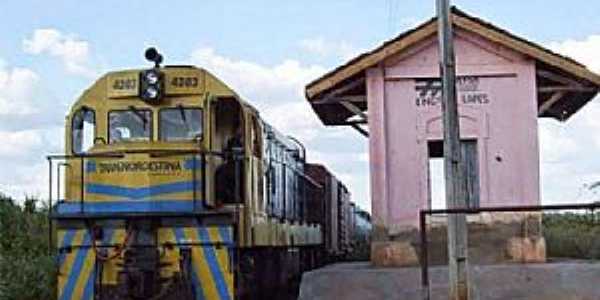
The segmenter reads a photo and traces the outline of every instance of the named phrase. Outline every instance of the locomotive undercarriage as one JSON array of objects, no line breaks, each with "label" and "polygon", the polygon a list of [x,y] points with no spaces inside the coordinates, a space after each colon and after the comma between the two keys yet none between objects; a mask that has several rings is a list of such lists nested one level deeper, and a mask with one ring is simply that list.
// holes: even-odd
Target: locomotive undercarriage
[{"label": "locomotive undercarriage", "polygon": [[120,300],[146,299],[167,300],[195,299],[193,287],[192,286],[191,277],[188,272],[183,271],[175,274],[169,278],[162,278],[158,276],[158,272],[131,270],[132,267],[126,267],[127,271],[122,272],[118,275],[119,281],[118,285],[105,284],[99,283],[95,295],[95,299],[103,300],[107,300],[111,299]]},{"label": "locomotive undercarriage", "polygon": [[[193,232],[204,229],[210,231],[216,228],[234,228],[231,213],[177,216],[172,216],[146,215],[143,219],[138,216],[122,216],[118,219],[103,217],[97,219],[93,216],[73,216],[56,218],[59,232],[79,232],[83,236],[89,236],[91,244],[80,244],[58,248],[61,257],[69,256],[74,257],[82,253],[95,252],[92,257],[90,278],[93,278],[93,291],[90,299],[101,300],[139,300],[143,299],[158,300],[176,300],[197,299],[205,292],[204,282],[207,278],[200,278],[198,273],[194,271],[194,265],[209,263],[201,260],[192,254],[199,248],[212,248],[222,250],[230,254],[230,267],[235,268],[235,247],[232,243],[234,232],[226,240],[212,241],[192,240],[166,237],[164,233],[180,231]],[[111,239],[108,235],[113,235],[119,230],[126,232],[126,237],[122,238],[118,242],[108,243]],[[85,278],[83,271],[79,272],[67,268],[68,273],[63,275]],[[225,271],[223,263],[219,261],[221,268],[221,272]],[[177,259],[173,259],[175,252]],[[235,292],[232,286],[230,291]]]},{"label": "locomotive undercarriage", "polygon": [[302,273],[309,270],[317,268],[323,265],[323,250],[321,246],[300,246],[278,247],[267,247],[263,246],[244,249],[239,250],[239,269],[237,293],[239,299],[278,299],[289,300],[296,299],[298,295],[298,291]]},{"label": "locomotive undercarriage", "polygon": [[175,273],[168,277],[161,277],[161,269],[172,266],[175,262],[161,262],[161,254],[157,239],[157,224],[147,221],[137,221],[129,225],[134,228],[131,233],[133,237],[131,243],[123,253],[123,262],[118,264],[121,269],[117,275],[117,284],[106,284],[102,282],[104,260],[99,258],[108,255],[106,249],[98,250],[99,255],[96,256],[96,266],[95,299],[102,300],[127,300],[150,299],[154,300],[185,299],[195,299],[191,273],[191,252],[189,248],[180,248],[179,272]]}]

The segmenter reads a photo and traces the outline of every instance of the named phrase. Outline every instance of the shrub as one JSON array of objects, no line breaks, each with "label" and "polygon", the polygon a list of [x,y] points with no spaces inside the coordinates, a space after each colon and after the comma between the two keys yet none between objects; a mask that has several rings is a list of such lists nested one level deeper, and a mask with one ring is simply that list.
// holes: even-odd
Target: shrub
[{"label": "shrub", "polygon": [[544,236],[546,240],[547,248],[547,253],[549,257],[562,258],[589,259],[600,259],[600,213],[592,214],[562,213],[564,214],[545,214],[543,218]]}]

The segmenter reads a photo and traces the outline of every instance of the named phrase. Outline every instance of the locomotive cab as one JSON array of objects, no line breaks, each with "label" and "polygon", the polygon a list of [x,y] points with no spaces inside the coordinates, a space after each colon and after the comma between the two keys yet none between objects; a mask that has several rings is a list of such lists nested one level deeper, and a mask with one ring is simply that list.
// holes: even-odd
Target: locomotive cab
[{"label": "locomotive cab", "polygon": [[[235,94],[219,81],[203,70],[191,67],[167,67],[160,70],[163,81],[161,100],[148,100],[143,98],[143,82],[144,70],[125,71],[108,74],[87,91],[73,107],[67,119],[66,154],[80,159],[70,159],[63,171],[65,178],[64,203],[58,205],[68,210],[68,202],[76,199],[84,203],[83,208],[89,212],[96,210],[98,194],[93,187],[104,182],[118,182],[133,183],[133,186],[155,185],[186,178],[196,194],[177,198],[181,201],[189,200],[197,205],[213,208],[229,204],[243,204],[245,194],[241,192],[246,140],[243,104]],[[224,186],[238,185],[237,193],[226,191],[218,193],[215,172],[222,169],[219,174],[234,174],[238,176],[221,176],[230,183]],[[119,194],[117,190],[126,186],[117,186],[112,194]],[[174,205],[166,205],[178,210]]]}]

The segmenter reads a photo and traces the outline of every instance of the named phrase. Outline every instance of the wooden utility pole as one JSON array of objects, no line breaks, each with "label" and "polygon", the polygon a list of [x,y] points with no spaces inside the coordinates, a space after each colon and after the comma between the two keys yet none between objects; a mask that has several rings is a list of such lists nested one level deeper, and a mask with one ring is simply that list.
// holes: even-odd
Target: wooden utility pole
[{"label": "wooden utility pole", "polygon": [[[446,203],[448,208],[466,208],[466,179],[461,154],[459,119],[457,103],[455,54],[454,52],[452,23],[450,19],[450,0],[437,0],[440,65],[442,81],[442,109],[444,129],[444,142]],[[468,262],[467,257],[467,223],[465,214],[448,214],[448,243],[450,300],[465,300],[469,299]]]}]

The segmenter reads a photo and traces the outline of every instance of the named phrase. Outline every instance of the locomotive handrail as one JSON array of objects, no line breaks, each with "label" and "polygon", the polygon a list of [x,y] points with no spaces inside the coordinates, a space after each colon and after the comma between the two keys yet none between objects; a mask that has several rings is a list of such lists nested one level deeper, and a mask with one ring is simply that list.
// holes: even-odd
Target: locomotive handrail
[{"label": "locomotive handrail", "polygon": [[[191,155],[193,159],[192,175],[195,179],[197,176],[196,172],[197,157],[201,155],[201,163],[203,166],[206,162],[204,157],[209,156],[214,156],[223,157],[227,154],[225,152],[198,150],[178,150],[166,149],[168,150],[148,151],[131,151],[115,152],[93,153],[71,154],[60,154],[48,155],[47,157],[49,164],[49,216],[55,216],[53,209],[54,209],[53,196],[54,193],[52,185],[53,177],[53,161],[58,160],[62,160],[77,159],[81,160],[81,196],[79,201],[81,206],[80,211],[82,214],[84,211],[85,194],[84,187],[84,160],[90,158],[114,158],[118,159],[125,158],[126,154],[133,153],[148,153],[152,157],[165,157],[183,155]],[[193,188],[193,209],[197,210],[196,180],[192,180]],[[203,169],[202,179],[206,177],[205,170]],[[57,185],[57,191],[60,192],[60,189]],[[60,193],[56,196],[60,199]],[[60,181],[56,184],[60,185]],[[206,205],[204,201],[202,205]]]},{"label": "locomotive handrail", "polygon": [[225,156],[225,152],[214,151],[192,150],[160,150],[158,151],[145,151],[145,152],[150,154],[151,157],[164,157],[180,155],[191,154],[201,155],[218,156],[222,157]]},{"label": "locomotive handrail", "polygon": [[[48,238],[50,245],[53,245],[53,224],[52,220],[53,216],[53,187],[52,183],[53,179],[53,161],[58,160],[63,160],[77,158],[81,159],[88,158],[93,158],[110,157],[121,158],[125,156],[123,154],[115,153],[103,153],[93,154],[86,153],[82,154],[73,154],[69,155],[63,154],[52,154],[46,156],[48,163],[49,176],[48,187],[49,194],[48,199]],[[58,197],[60,197],[60,180],[58,180],[57,187]],[[68,164],[61,163],[56,176],[60,177],[60,166],[64,165],[68,166]],[[52,254],[53,247],[49,247],[49,254]]]},{"label": "locomotive handrail", "polygon": [[56,154],[48,155],[47,158],[49,160],[64,159],[79,158],[124,158],[126,154],[145,153],[149,154],[152,157],[164,157],[189,154],[205,155],[220,156],[224,156],[225,152],[214,151],[194,150],[179,150],[167,149],[165,150],[151,150],[153,151],[146,150],[130,151],[132,150],[115,152],[115,151],[108,152],[94,153],[70,154]]},{"label": "locomotive handrail", "polygon": [[124,158],[126,154],[113,152],[109,152],[107,153],[96,153],[74,154],[58,154],[48,155],[47,158],[49,160],[80,158]]},{"label": "locomotive handrail", "polygon": [[[130,151],[124,152],[85,153],[79,154],[52,154],[47,156],[49,172],[48,218],[49,226],[48,231],[49,249],[49,253],[52,254],[54,248],[53,233],[54,230],[53,219],[71,219],[75,220],[94,219],[107,219],[114,218],[116,214],[86,213],[84,208],[85,196],[85,176],[84,167],[86,159],[103,158],[109,158],[120,159],[125,158]],[[59,214],[54,203],[53,177],[54,173],[54,161],[62,161],[57,164],[58,168],[57,173],[57,201],[61,200],[60,189],[61,166],[70,167],[71,165],[65,162],[69,160],[80,160],[81,172],[80,197],[79,201],[80,205],[79,213]],[[198,155],[202,155],[202,164],[206,155],[222,156],[224,154],[217,152],[213,152],[193,150],[161,150],[160,153],[145,151],[143,152],[158,156],[193,155],[192,177],[193,175],[193,212],[179,212],[173,213],[169,212],[149,213],[123,213],[119,214],[118,218],[129,219],[163,217],[197,217],[205,215],[230,214],[236,214],[235,210],[213,212],[209,214],[205,212],[200,213],[197,209],[196,180],[197,174],[196,161]],[[205,178],[204,168],[202,177]]]},{"label": "locomotive handrail", "polygon": [[[85,192],[84,190],[85,186],[84,161],[89,158],[111,158],[120,159],[125,158],[126,154],[131,153],[127,151],[125,152],[84,153],[80,154],[58,154],[48,155],[47,158],[49,165],[49,193],[48,202],[49,212],[48,217],[51,218],[56,217],[53,196],[54,193],[52,184],[53,180],[53,162],[56,160],[64,160],[77,159],[81,161],[81,168],[80,172],[81,177],[80,192],[80,213],[84,215]],[[197,210],[196,180],[195,179],[197,176],[196,171],[197,156],[202,154],[202,164],[205,163],[204,155],[211,155],[222,156],[222,152],[213,152],[197,150],[162,150],[152,152],[148,151],[144,151],[141,153],[148,153],[153,157],[159,157],[181,155],[192,155],[193,157],[192,175],[194,179],[192,182],[193,198],[193,210]],[[57,192],[59,193],[56,198],[60,198],[60,168],[58,173]],[[205,178],[205,174],[203,169],[202,177]],[[52,228],[49,228],[50,236]],[[65,165],[65,163],[60,163],[59,165]]]}]

